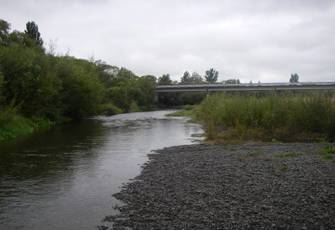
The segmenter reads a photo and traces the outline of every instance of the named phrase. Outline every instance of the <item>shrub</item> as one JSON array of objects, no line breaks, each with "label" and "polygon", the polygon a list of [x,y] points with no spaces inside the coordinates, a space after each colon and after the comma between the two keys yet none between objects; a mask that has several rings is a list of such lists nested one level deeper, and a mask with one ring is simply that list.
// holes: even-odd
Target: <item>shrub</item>
[{"label": "shrub", "polygon": [[116,106],[112,103],[106,103],[108,104],[103,104],[99,106],[98,111],[99,114],[107,115],[107,116],[119,114],[123,113],[123,110]]},{"label": "shrub", "polygon": [[240,139],[259,139],[270,140],[274,139],[287,141],[306,140],[315,140],[324,138],[330,141],[335,140],[335,102],[332,94],[317,94],[313,93],[307,94],[296,94],[290,93],[282,94],[276,94],[257,95],[237,95],[217,94],[207,97],[200,105],[196,111],[196,116],[204,125],[208,139],[216,139],[220,133],[220,137],[234,136]]},{"label": "shrub", "polygon": [[129,108],[129,112],[140,112],[141,110],[135,101],[132,101]]}]

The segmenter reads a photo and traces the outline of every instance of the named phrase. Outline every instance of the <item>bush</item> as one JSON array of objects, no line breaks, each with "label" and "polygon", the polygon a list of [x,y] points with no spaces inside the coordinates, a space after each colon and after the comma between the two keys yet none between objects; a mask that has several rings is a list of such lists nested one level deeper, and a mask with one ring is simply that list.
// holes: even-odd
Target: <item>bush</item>
[{"label": "bush", "polygon": [[326,139],[330,141],[335,140],[334,130],[335,124],[335,105],[334,96],[323,94],[297,94],[287,93],[285,94],[268,94],[260,96],[254,95],[250,96],[219,94],[213,95],[205,99],[197,109],[196,116],[204,125],[206,130],[208,139],[217,139],[219,136],[224,138],[233,137],[241,139],[259,139],[270,140],[274,139],[288,141]]},{"label": "bush", "polygon": [[99,106],[98,111],[99,114],[107,115],[107,116],[119,114],[123,113],[123,110],[116,106],[112,103],[107,103],[109,104],[103,104]]},{"label": "bush", "polygon": [[[0,142],[12,139],[29,135],[40,130],[48,129],[54,125],[55,124],[47,119],[30,119],[23,117],[19,115],[13,115],[9,117],[7,117],[7,115],[3,115],[3,113],[0,113],[1,120],[0,123]],[[7,118],[3,119],[5,117],[4,116]],[[3,121],[6,120],[6,122]]]},{"label": "bush", "polygon": [[135,101],[132,101],[130,105],[129,112],[140,112],[141,110]]}]

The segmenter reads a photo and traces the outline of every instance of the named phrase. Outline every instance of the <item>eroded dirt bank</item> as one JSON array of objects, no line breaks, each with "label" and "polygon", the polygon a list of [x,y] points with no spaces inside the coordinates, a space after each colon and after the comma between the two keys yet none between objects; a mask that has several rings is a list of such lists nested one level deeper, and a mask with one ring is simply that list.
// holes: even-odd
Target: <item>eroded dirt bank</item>
[{"label": "eroded dirt bank", "polygon": [[292,144],[256,144],[234,145],[211,145],[203,144],[173,147],[159,150],[157,154],[151,154],[149,163],[145,165],[141,174],[132,182],[124,187],[115,197],[124,202],[126,206],[120,207],[121,215],[106,217],[106,221],[114,222],[114,229],[125,229],[129,227],[135,229],[335,229],[335,164],[333,160],[323,160],[318,153],[326,144],[308,144],[294,143]]}]

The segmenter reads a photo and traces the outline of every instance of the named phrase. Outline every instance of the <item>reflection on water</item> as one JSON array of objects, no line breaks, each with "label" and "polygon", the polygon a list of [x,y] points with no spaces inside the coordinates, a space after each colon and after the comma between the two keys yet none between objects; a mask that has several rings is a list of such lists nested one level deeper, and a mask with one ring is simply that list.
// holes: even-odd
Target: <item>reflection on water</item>
[{"label": "reflection on water", "polygon": [[119,203],[110,195],[119,191],[121,185],[139,174],[141,165],[147,160],[147,155],[152,150],[164,147],[192,143],[191,135],[203,132],[199,125],[188,123],[185,118],[165,118],[166,111],[154,112],[125,114],[109,117],[98,117],[81,122],[56,128],[47,132],[37,134],[30,138],[12,143],[0,147],[0,229],[65,229],[93,229],[100,223],[104,216],[114,213],[113,207]]}]

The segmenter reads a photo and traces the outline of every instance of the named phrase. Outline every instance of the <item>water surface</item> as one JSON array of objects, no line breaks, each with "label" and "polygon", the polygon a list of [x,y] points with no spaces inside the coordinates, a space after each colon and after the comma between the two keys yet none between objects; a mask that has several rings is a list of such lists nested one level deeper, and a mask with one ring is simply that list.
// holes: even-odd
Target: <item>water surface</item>
[{"label": "water surface", "polygon": [[11,143],[0,147],[0,229],[32,229],[36,230],[55,229],[69,230],[78,229],[94,229],[100,224],[104,216],[115,213],[114,206],[120,204],[112,195],[120,190],[120,186],[140,173],[140,166],[147,161],[147,154],[153,150],[165,147],[193,143],[192,135],[202,133],[202,129],[199,125],[187,122],[187,118],[171,118],[165,116],[167,111],[125,114],[109,117],[98,117],[86,120],[80,123],[70,124],[37,134],[29,138]]}]

